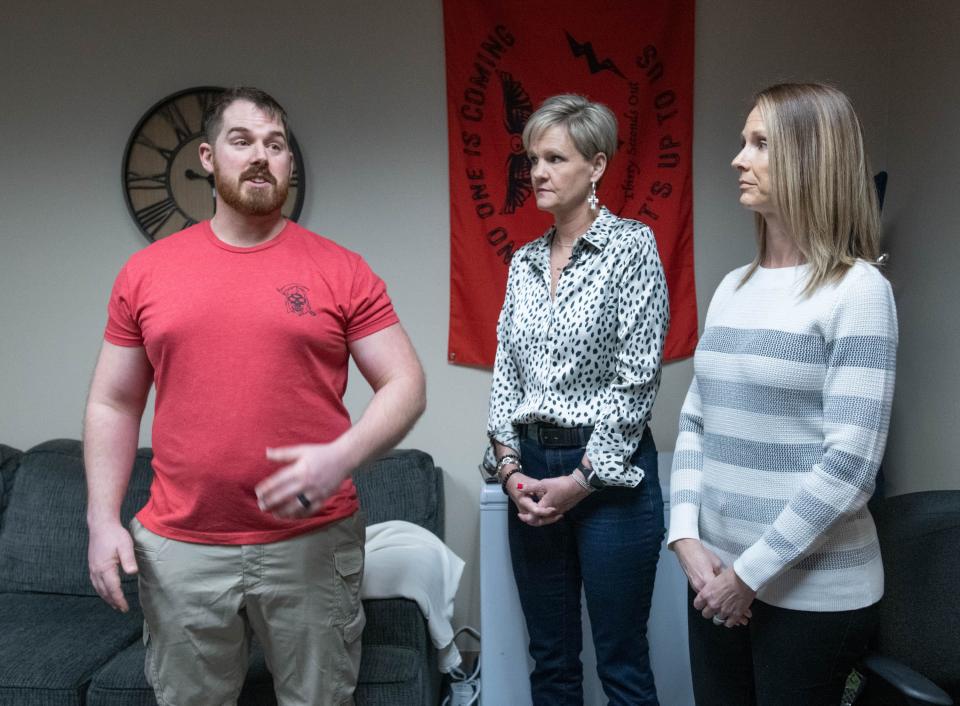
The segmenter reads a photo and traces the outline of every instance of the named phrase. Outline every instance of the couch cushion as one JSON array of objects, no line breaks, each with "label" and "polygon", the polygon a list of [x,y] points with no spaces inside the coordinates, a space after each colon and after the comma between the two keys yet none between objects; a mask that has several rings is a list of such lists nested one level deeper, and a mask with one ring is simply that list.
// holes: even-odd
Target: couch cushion
[{"label": "couch cushion", "polygon": [[377,645],[364,647],[362,655],[359,682],[363,684],[400,684],[408,682],[416,677],[423,659],[422,655],[415,650],[403,647]]},{"label": "couch cushion", "polygon": [[[86,706],[157,706],[154,694],[145,677],[144,670],[145,648],[140,641],[118,654],[93,676],[87,695]],[[249,668],[243,690],[238,701],[238,706],[274,706],[276,702],[273,690],[272,678],[267,668],[262,650],[255,639],[251,651]]]},{"label": "couch cushion", "polygon": [[[85,483],[80,442],[73,440],[54,440],[36,446],[22,454],[0,533],[0,591],[42,592],[73,595],[96,596],[88,575]],[[121,518],[125,526],[148,499],[151,476],[149,450],[141,450],[137,454],[126,498],[122,506]],[[136,592],[136,577],[124,577],[124,592]]]},{"label": "couch cushion", "polygon": [[18,465],[21,452],[18,450],[0,443],[0,527],[2,527],[4,513],[10,493],[12,489],[14,474]]},{"label": "couch cushion", "polygon": [[423,657],[416,652],[405,648],[381,646],[364,648],[359,679],[355,695],[356,706],[391,706],[436,703],[436,701],[425,700],[423,680],[425,676],[421,668]]},{"label": "couch cushion", "polygon": [[116,653],[139,638],[142,633],[142,616],[136,603],[128,614],[116,612],[98,598],[36,594],[0,593],[0,692],[0,706],[53,706],[83,704],[83,695],[92,674]]},{"label": "couch cushion", "polygon": [[392,598],[388,599],[368,599],[363,601],[367,621],[362,637],[364,651],[372,646],[382,645],[404,647],[426,654],[433,649],[424,617],[415,601],[404,598]]},{"label": "couch cushion", "polygon": [[392,520],[403,520],[423,526],[443,539],[443,481],[441,469],[435,467],[431,456],[419,450],[403,450],[397,449],[355,471],[353,477],[358,493],[360,504],[365,513],[367,525]]},{"label": "couch cushion", "polygon": [[[377,645],[364,645],[357,696],[357,706],[368,704],[408,704],[420,702],[421,672],[424,656],[411,648]],[[144,675],[145,647],[138,641],[118,654],[93,675],[87,694],[86,706],[156,706],[156,701]],[[272,680],[260,646],[254,640],[247,678],[237,706],[273,706],[275,702]]]}]

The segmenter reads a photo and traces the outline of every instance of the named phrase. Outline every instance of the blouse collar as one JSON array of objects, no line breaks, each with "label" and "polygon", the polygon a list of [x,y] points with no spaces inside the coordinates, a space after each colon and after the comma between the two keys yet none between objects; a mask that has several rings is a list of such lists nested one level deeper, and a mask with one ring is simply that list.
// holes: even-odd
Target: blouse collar
[{"label": "blouse collar", "polygon": [[[607,244],[610,238],[611,226],[618,218],[605,207],[601,207],[600,211],[588,230],[579,238],[575,250],[580,246],[580,241],[586,242],[597,250],[602,250]],[[538,266],[545,271],[549,268],[549,262],[550,246],[556,231],[556,226],[551,226],[540,238],[533,242],[529,248],[523,251],[522,255],[526,261]]]}]

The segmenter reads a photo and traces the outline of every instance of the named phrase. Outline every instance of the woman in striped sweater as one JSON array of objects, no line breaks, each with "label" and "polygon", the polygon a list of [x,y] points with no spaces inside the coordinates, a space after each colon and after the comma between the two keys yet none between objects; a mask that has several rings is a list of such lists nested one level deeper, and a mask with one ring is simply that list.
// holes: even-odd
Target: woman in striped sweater
[{"label": "woman in striped sweater", "polygon": [[691,599],[688,626],[697,704],[777,706],[839,704],[846,675],[867,643],[883,588],[883,572],[874,522],[866,506],[884,450],[893,392],[897,338],[896,312],[890,285],[873,264],[878,255],[879,211],[857,117],[846,95],[830,87],[813,84],[781,84],[760,92],[744,126],[741,150],[732,163],[739,175],[740,203],[756,213],[759,252],[752,263],[727,274],[714,295],[695,357],[695,375],[683,407],[671,478],[670,542],[689,579]]}]

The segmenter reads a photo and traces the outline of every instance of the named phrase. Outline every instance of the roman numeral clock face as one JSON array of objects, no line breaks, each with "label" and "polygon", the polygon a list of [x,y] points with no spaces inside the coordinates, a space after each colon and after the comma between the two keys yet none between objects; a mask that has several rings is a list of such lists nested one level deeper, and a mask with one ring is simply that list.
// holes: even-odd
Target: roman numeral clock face
[{"label": "roman numeral clock face", "polygon": [[[144,115],[129,138],[123,161],[123,184],[125,199],[131,216],[148,240],[155,241],[213,216],[215,212],[215,195],[212,176],[206,173],[199,160],[199,146],[204,140],[202,133],[202,117],[206,108],[223,89],[212,87],[199,87],[185,90],[164,98]],[[304,191],[303,160],[292,133],[289,137],[294,159],[294,167],[287,199],[282,209],[283,215],[294,221],[298,219],[303,205]]]}]

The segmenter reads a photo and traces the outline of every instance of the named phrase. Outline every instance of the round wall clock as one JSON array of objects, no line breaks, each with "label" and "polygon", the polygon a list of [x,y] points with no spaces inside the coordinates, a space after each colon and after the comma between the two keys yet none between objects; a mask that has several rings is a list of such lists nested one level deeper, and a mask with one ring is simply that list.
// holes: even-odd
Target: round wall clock
[{"label": "round wall clock", "polygon": [[[215,215],[213,176],[206,173],[200,163],[198,149],[204,138],[202,132],[202,117],[206,108],[223,89],[216,87],[196,87],[177,92],[163,99],[148,110],[135,127],[128,141],[124,154],[122,175],[125,200],[130,213],[140,230],[148,240],[155,241]],[[288,138],[295,161],[287,199],[282,209],[283,216],[295,221],[299,218],[304,196],[304,176],[302,155],[292,133]]]}]

